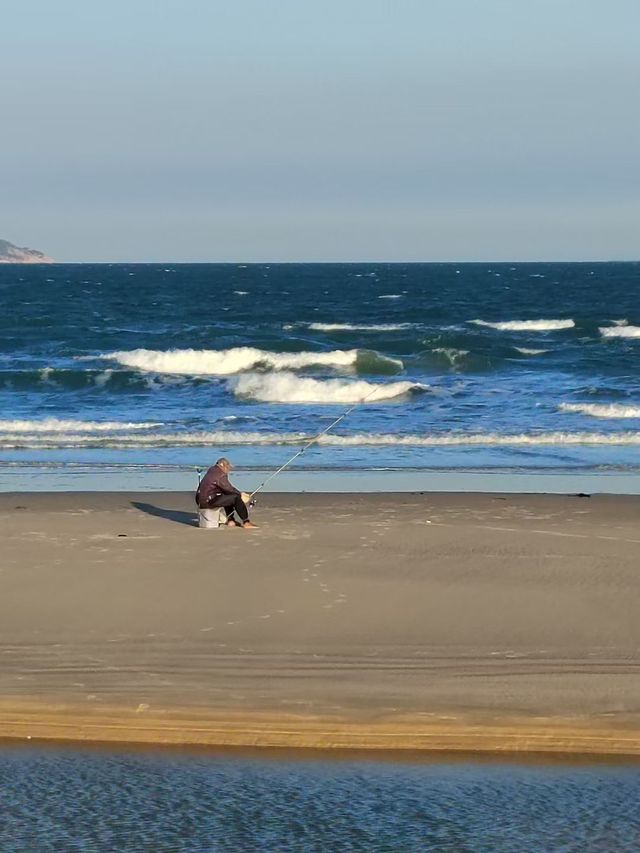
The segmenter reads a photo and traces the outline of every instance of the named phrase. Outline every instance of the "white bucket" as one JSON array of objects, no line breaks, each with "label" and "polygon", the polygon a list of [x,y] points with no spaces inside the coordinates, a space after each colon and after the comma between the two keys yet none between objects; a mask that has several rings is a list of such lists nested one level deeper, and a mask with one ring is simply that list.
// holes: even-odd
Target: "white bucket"
[{"label": "white bucket", "polygon": [[204,509],[199,509],[198,516],[198,527],[204,529],[217,529],[224,525],[226,519],[226,515],[223,509],[219,508],[206,508]]}]

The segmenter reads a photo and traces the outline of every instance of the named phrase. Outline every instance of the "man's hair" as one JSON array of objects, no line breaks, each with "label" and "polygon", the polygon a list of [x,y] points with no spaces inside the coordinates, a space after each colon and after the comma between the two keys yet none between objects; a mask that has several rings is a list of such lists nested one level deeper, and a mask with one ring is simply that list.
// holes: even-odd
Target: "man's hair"
[{"label": "man's hair", "polygon": [[231,463],[229,461],[226,457],[222,457],[217,460],[216,465],[216,466],[221,467],[231,467]]}]

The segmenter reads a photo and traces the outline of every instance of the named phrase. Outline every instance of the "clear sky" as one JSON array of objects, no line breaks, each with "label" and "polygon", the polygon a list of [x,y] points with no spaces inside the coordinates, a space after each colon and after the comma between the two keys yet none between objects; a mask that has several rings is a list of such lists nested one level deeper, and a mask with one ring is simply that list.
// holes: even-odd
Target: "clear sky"
[{"label": "clear sky", "polygon": [[60,260],[142,261],[635,259],[640,257],[640,0],[173,0],[22,0],[3,4],[1,15],[0,237],[43,250]]}]

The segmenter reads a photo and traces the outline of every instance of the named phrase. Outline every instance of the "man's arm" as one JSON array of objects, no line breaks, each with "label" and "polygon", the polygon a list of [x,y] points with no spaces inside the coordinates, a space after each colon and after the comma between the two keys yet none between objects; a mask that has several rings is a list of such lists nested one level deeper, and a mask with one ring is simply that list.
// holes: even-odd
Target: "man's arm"
[{"label": "man's arm", "polygon": [[226,494],[232,494],[241,495],[241,491],[230,484],[228,477],[225,473],[221,473],[216,479],[217,481],[217,485],[222,492]]}]

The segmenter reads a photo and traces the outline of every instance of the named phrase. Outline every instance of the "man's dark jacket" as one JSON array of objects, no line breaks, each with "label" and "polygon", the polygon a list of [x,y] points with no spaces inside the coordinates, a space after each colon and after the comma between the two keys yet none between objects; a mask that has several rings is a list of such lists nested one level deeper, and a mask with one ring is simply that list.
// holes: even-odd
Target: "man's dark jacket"
[{"label": "man's dark jacket", "polygon": [[218,496],[231,494],[240,496],[241,492],[230,484],[227,474],[218,466],[216,465],[208,469],[200,484],[196,493],[196,502],[200,508],[207,508]]}]

